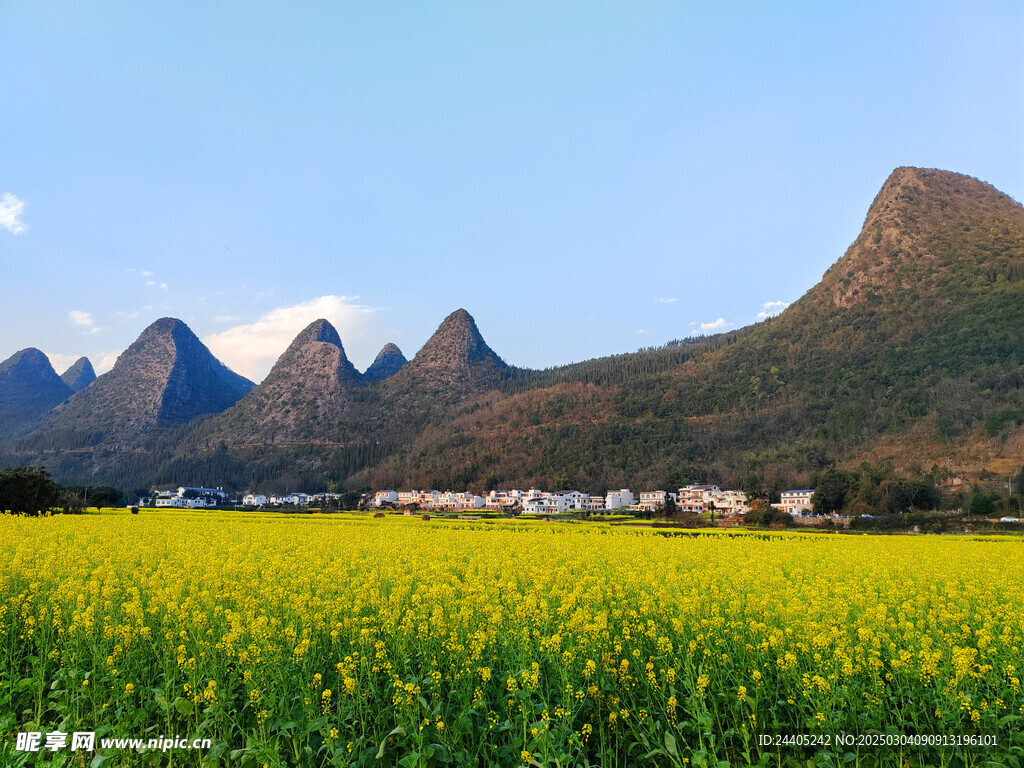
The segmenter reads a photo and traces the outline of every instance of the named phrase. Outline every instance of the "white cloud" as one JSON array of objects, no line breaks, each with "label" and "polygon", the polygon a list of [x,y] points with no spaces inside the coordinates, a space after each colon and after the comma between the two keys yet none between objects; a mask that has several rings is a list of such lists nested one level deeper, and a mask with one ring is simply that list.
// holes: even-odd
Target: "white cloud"
[{"label": "white cloud", "polygon": [[[120,352],[102,352],[94,356],[89,356],[97,375],[107,372],[114,364]],[[82,354],[67,355],[55,353],[48,353],[47,355],[53,367],[58,374],[62,374],[65,371],[80,358]]]},{"label": "white cloud", "polygon": [[[357,297],[327,295],[295,305],[274,309],[252,323],[239,325],[205,337],[203,341],[215,356],[235,371],[255,381],[262,380],[296,335],[313,321],[322,318],[332,323],[340,335],[349,359],[370,362],[386,340],[371,328],[369,321],[376,310],[356,303]],[[358,368],[366,367],[356,363]]]},{"label": "white cloud", "polygon": [[69,313],[68,318],[71,324],[78,326],[91,327],[94,323],[91,313],[77,310],[71,310]]},{"label": "white cloud", "polygon": [[758,319],[765,319],[779,314],[789,306],[791,302],[775,301],[770,301],[762,304],[762,310],[757,314]]},{"label": "white cloud", "polygon": [[26,203],[15,195],[11,193],[4,193],[0,199],[0,226],[15,235],[24,233],[28,227],[20,220],[25,208]]},{"label": "white cloud", "polygon": [[155,285],[155,281],[151,280],[147,280],[144,285],[147,286],[153,286]]},{"label": "white cloud", "polygon": [[99,354],[93,362],[95,372],[100,375],[108,371],[113,367],[121,353],[119,352],[105,352]]},{"label": "white cloud", "polygon": [[160,288],[165,291],[168,290],[168,285],[166,282],[162,282],[161,284],[160,282]]},{"label": "white cloud", "polygon": [[720,317],[712,322],[703,322],[699,324],[700,330],[706,332],[719,330],[723,328],[727,325],[727,322],[724,318]]},{"label": "white cloud", "polygon": [[77,361],[80,355],[66,355],[54,353],[48,353],[47,355],[53,368],[58,374],[62,374],[73,364]]},{"label": "white cloud", "polygon": [[237,322],[241,320],[241,318],[237,316],[227,315],[219,315],[214,317],[215,322]]},{"label": "white cloud", "polygon": [[647,335],[651,333],[651,331],[647,329],[638,329],[637,332],[638,335]]},{"label": "white cloud", "polygon": [[655,303],[663,304],[674,303],[678,302],[678,298],[672,297],[655,297],[654,299]]}]

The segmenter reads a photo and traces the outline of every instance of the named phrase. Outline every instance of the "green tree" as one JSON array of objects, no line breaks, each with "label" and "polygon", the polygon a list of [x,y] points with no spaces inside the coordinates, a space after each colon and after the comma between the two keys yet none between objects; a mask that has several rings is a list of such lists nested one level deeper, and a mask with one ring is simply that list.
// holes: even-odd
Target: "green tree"
[{"label": "green tree", "polygon": [[677,511],[677,507],[675,499],[671,495],[667,495],[663,508],[663,515],[667,518],[675,518]]},{"label": "green tree", "polygon": [[887,482],[883,506],[886,512],[890,514],[898,514],[903,513],[911,509],[928,510],[936,509],[939,505],[941,498],[939,491],[934,484],[925,480],[900,480],[894,479]]},{"label": "green tree", "polygon": [[34,516],[60,506],[64,498],[62,490],[51,478],[45,468],[15,467],[4,470],[0,475],[0,510],[14,514]]},{"label": "green tree", "polygon": [[347,491],[342,494],[340,500],[340,508],[344,510],[355,510],[359,508],[362,498],[360,493],[356,491]]},{"label": "green tree", "polygon": [[97,508],[120,506],[123,502],[123,494],[114,486],[70,486],[66,489],[77,495],[83,502],[84,506]]},{"label": "green tree", "polygon": [[971,497],[968,511],[970,515],[987,516],[991,516],[995,511],[995,504],[991,496],[977,491]]},{"label": "green tree", "polygon": [[812,497],[812,507],[815,514],[830,514],[844,508],[851,485],[850,475],[842,471],[834,469],[829,469],[822,474]]}]

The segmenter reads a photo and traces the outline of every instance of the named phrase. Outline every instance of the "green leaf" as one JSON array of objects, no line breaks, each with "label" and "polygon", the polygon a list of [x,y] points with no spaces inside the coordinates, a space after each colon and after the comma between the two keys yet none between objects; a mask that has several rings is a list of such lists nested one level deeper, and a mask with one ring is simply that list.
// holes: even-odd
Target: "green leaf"
[{"label": "green leaf", "polygon": [[420,753],[416,752],[412,752],[401,759],[397,762],[404,768],[415,768],[418,764],[420,756]]},{"label": "green leaf", "polygon": [[375,757],[380,760],[383,756],[387,746],[390,737],[397,735],[403,736],[407,734],[402,726],[396,726],[381,742]]},{"label": "green leaf", "polygon": [[194,704],[189,700],[182,697],[177,697],[174,702],[174,707],[179,714],[187,716],[191,714],[194,710]]},{"label": "green leaf", "polygon": [[669,755],[677,755],[676,739],[670,732],[666,731],[664,737],[665,747]]},{"label": "green leaf", "polygon": [[450,750],[446,745],[439,743],[434,743],[429,746],[432,751],[432,756],[439,762],[446,764],[452,762],[452,756]]}]

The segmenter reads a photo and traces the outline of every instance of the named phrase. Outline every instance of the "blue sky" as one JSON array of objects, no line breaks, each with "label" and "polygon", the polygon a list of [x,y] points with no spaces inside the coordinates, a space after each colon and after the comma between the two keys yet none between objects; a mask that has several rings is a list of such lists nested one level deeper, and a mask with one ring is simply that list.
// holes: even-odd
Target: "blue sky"
[{"label": "blue sky", "polygon": [[855,238],[873,196],[895,166],[916,165],[966,172],[1024,200],[1024,4],[1019,2],[735,3],[496,2],[492,3],[65,2],[0,0],[0,67],[6,75],[0,118],[0,262],[5,300],[0,360],[29,345],[45,350],[59,369],[83,353],[105,369],[149,322],[166,315],[181,317],[234,369],[259,380],[301,325],[323,314],[336,323],[352,360],[363,369],[386,341],[395,341],[410,358],[449,311],[468,308],[491,346],[511,364],[541,367],[636,349],[710,329],[740,327],[804,294]]}]

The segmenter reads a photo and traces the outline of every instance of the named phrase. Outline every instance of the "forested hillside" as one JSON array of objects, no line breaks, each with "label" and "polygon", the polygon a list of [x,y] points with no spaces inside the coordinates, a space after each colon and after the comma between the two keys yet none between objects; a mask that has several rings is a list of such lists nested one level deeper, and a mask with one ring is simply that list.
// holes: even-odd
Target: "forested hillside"
[{"label": "forested hillside", "polygon": [[[441,487],[482,491],[501,486],[575,487],[592,492],[620,486],[672,488],[693,481],[776,488],[800,484],[827,466],[870,458],[878,446],[892,454],[911,453],[924,470],[952,454],[978,457],[979,468],[994,452],[978,446],[1018,442],[1024,425],[1024,207],[973,177],[942,171],[900,167],[888,179],[870,207],[861,234],[819,283],[779,316],[737,331],[541,371],[512,369],[489,347],[465,309],[451,314],[409,363],[395,348],[385,376],[357,374],[348,362],[336,333],[319,325],[295,343],[262,386],[222,413],[165,429],[145,445],[129,451],[98,442],[85,459],[76,445],[8,444],[8,460],[46,463],[62,480],[91,478],[130,487],[184,482],[273,490],[326,488]],[[98,387],[103,377],[68,404]]]}]

